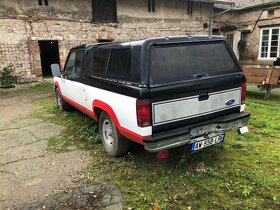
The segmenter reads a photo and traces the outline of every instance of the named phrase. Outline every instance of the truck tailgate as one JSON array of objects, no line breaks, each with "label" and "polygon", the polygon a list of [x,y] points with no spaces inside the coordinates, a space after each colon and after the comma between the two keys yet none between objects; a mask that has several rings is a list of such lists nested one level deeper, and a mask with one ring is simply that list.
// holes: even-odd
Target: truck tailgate
[{"label": "truck tailgate", "polygon": [[201,94],[188,97],[171,100],[156,102],[152,104],[153,121],[153,125],[158,125],[166,123],[175,122],[181,120],[197,117],[209,114],[228,109],[231,109],[235,107],[239,107],[241,104],[241,88],[236,88],[227,90],[209,93],[207,92],[202,92]]}]

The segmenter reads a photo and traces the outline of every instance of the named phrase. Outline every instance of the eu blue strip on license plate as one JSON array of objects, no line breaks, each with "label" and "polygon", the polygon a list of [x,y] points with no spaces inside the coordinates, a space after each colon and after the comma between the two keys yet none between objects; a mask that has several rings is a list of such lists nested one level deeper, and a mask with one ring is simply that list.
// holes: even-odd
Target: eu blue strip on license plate
[{"label": "eu blue strip on license plate", "polygon": [[210,146],[213,145],[220,143],[222,143],[224,140],[225,134],[222,134],[208,138],[204,139],[205,140],[195,142],[191,144],[191,152],[195,152],[202,149]]}]

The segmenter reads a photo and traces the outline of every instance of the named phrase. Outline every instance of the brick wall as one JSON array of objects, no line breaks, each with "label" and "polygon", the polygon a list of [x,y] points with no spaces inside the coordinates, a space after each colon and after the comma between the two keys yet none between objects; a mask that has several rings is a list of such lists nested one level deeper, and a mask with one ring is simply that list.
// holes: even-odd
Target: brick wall
[{"label": "brick wall", "polygon": [[[263,10],[255,11],[245,11],[241,13],[235,14],[226,14],[221,16],[216,20],[215,27],[220,27],[230,31],[232,27],[232,31],[242,33],[242,37],[246,42],[246,48],[244,52],[240,52],[240,60],[245,63],[254,64],[272,64],[273,59],[259,59],[260,35],[262,27],[263,28],[276,27],[280,27],[280,9],[275,7],[273,15],[269,15],[267,10],[261,11]],[[280,52],[280,47],[278,49]]]},{"label": "brick wall", "polygon": [[42,74],[40,57],[39,40],[58,40],[60,60],[63,67],[67,55],[70,48],[77,45],[88,43],[97,42],[98,39],[112,39],[116,41],[134,40],[152,37],[182,35],[207,34],[207,29],[203,29],[203,20],[199,21],[164,21],[160,20],[156,21],[131,22],[115,24],[95,24],[83,22],[77,22],[57,20],[45,20],[13,19],[0,19],[0,47],[0,70],[4,67],[10,64],[14,67],[15,74],[21,77],[21,81],[24,82],[36,81],[42,79]]}]

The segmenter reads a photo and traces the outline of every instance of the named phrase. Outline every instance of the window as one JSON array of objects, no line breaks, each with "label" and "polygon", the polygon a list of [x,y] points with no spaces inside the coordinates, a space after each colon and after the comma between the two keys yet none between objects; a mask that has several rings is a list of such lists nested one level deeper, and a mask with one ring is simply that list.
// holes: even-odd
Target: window
[{"label": "window", "polygon": [[[48,0],[38,0],[38,4],[41,5],[49,6],[48,5]],[[44,5],[43,3],[44,1]]]},{"label": "window", "polygon": [[268,10],[267,12],[269,17],[274,16],[274,10]]},{"label": "window", "polygon": [[148,0],[148,12],[155,12],[155,0]]},{"label": "window", "polygon": [[226,39],[231,48],[233,48],[234,36],[234,34],[232,33],[227,33],[226,35]]},{"label": "window", "polygon": [[69,74],[74,73],[75,62],[76,56],[76,52],[71,52],[67,60],[67,62],[65,66],[65,73]]},{"label": "window", "polygon": [[112,50],[111,53],[108,69],[108,74],[118,75],[122,76],[126,76],[130,74],[131,64],[131,50],[129,49],[120,49],[116,50]]},{"label": "window", "polygon": [[266,28],[268,29],[263,29],[261,30],[260,45],[259,58],[262,59],[272,59],[276,58],[279,54],[278,52],[279,38],[279,28]]},{"label": "window", "polygon": [[78,50],[76,53],[76,58],[75,67],[75,71],[79,76],[83,68],[83,63],[84,51],[82,50]]},{"label": "window", "polygon": [[231,55],[223,42],[214,42],[210,43],[197,44],[195,43],[189,44],[159,45],[151,47],[150,80],[152,85],[159,84],[165,84],[190,80],[203,77],[212,76],[235,73],[240,71],[236,65]]},{"label": "window", "polygon": [[187,13],[188,15],[192,15],[193,13],[193,2],[189,0],[188,0],[187,5]]},{"label": "window", "polygon": [[75,50],[77,51],[72,51],[69,56],[66,62],[65,69],[64,69],[66,74],[70,77],[75,78],[75,77],[79,77],[83,68],[83,63],[84,51],[82,50]]},{"label": "window", "polygon": [[101,75],[106,73],[106,72],[108,61],[110,51],[108,50],[102,49],[98,49],[94,52],[93,56],[92,73],[94,75]]},{"label": "window", "polygon": [[117,17],[116,4],[116,0],[92,0],[92,8],[93,18],[93,22],[117,22]]}]

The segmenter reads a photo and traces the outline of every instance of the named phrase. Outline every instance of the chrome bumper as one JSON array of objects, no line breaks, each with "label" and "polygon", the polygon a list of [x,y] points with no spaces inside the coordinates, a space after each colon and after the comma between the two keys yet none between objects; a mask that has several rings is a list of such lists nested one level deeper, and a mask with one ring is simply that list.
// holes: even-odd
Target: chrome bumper
[{"label": "chrome bumper", "polygon": [[207,136],[211,134],[211,136],[216,133],[219,134],[226,131],[241,128],[247,125],[250,117],[250,113],[243,113],[239,114],[236,114],[220,118],[210,121],[203,125],[199,124],[186,127],[184,133],[180,128],[180,132],[175,130],[167,133],[160,134],[144,139],[144,147],[146,151],[153,152],[157,152],[168,149],[181,146],[183,145],[192,143],[198,141],[202,135]]}]

